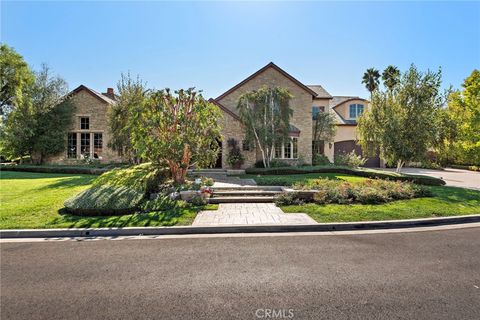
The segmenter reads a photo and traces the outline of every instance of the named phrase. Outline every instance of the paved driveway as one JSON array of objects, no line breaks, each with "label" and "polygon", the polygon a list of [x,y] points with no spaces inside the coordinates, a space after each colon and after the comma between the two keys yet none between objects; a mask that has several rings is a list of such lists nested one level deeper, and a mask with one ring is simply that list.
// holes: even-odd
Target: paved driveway
[{"label": "paved driveway", "polygon": [[[480,190],[480,172],[448,168],[444,170],[423,169],[417,168],[403,168],[402,173],[410,174],[423,175],[441,178],[446,181],[446,185],[450,186],[463,187],[473,189]],[[395,171],[395,169],[382,169],[380,170]]]}]

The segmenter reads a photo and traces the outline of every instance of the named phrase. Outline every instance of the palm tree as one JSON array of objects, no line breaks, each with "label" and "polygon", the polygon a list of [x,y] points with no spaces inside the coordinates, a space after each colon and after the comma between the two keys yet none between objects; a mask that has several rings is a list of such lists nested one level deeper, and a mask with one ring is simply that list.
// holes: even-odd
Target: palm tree
[{"label": "palm tree", "polygon": [[364,74],[362,80],[362,82],[370,93],[372,99],[372,95],[374,91],[378,88],[380,75],[379,71],[374,68],[369,68]]},{"label": "palm tree", "polygon": [[396,66],[390,65],[383,71],[382,75],[382,79],[385,86],[386,87],[391,91],[392,91],[395,86],[399,83],[400,79],[400,71]]}]

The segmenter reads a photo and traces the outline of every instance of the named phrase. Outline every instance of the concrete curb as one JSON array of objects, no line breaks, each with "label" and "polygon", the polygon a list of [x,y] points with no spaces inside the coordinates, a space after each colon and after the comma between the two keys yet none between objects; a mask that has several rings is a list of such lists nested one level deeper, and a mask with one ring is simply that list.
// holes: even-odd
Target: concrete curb
[{"label": "concrete curb", "polygon": [[239,233],[269,233],[292,232],[316,232],[365,230],[392,229],[435,226],[460,224],[480,222],[480,214],[476,215],[460,216],[422,219],[359,222],[345,223],[323,223],[308,225],[250,225],[228,226],[196,227],[189,226],[181,227],[137,227],[115,228],[90,228],[52,229],[26,229],[0,230],[0,238],[6,239],[17,238],[42,238],[89,237],[104,236],[108,237],[123,236],[158,235],[212,234]]}]

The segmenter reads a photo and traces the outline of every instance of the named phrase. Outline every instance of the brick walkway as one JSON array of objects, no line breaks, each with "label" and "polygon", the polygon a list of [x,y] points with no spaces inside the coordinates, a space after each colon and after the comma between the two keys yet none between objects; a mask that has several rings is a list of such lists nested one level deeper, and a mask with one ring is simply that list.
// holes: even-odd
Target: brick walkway
[{"label": "brick walkway", "polygon": [[199,212],[194,221],[192,226],[205,226],[248,225],[270,225],[317,224],[314,220],[307,215],[302,213],[285,213],[273,203],[221,203],[217,211],[203,211]]}]

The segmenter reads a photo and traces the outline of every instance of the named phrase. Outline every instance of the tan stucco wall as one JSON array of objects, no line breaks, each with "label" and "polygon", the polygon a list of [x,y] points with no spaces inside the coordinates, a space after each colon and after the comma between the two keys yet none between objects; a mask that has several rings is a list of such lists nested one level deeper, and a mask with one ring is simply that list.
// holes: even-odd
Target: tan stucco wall
[{"label": "tan stucco wall", "polygon": [[[71,127],[68,132],[91,132],[102,133],[103,143],[103,149],[101,162],[105,163],[122,161],[122,159],[118,154],[118,153],[107,147],[110,139],[110,133],[108,129],[107,114],[109,105],[101,101],[85,90],[81,90],[71,97],[72,104],[75,106],[75,111],[73,115]],[[65,136],[65,151],[61,154],[48,158],[46,162],[48,163],[67,164],[73,164],[83,161],[76,159],[68,159],[66,150],[67,138]],[[80,130],[80,117],[89,117],[89,130]],[[80,150],[80,140],[78,135],[77,138],[77,149]]]},{"label": "tan stucco wall", "polygon": [[336,112],[342,116],[343,118],[348,120],[352,118],[350,118],[349,110],[349,106],[352,104],[363,104],[365,109],[368,108],[368,104],[367,101],[359,99],[355,99],[353,100],[349,100],[335,107]]},{"label": "tan stucco wall", "polygon": [[[298,154],[305,163],[311,163],[312,157],[311,147],[312,141],[312,120],[311,115],[312,99],[312,95],[300,87],[292,81],[273,68],[269,68],[264,71],[226,96],[219,100],[220,103],[231,110],[235,110],[240,96],[244,93],[261,88],[262,86],[273,87],[282,87],[288,89],[293,96],[290,102],[290,106],[293,110],[293,114],[290,123],[299,129],[301,132],[298,138]],[[229,129],[223,128],[222,134],[226,136],[231,133],[224,131]]]},{"label": "tan stucco wall", "polygon": [[346,126],[338,125],[337,128],[336,134],[333,142],[325,145],[325,154],[329,159],[332,163],[334,159],[334,142],[337,142],[351,140],[355,140],[357,139],[356,132],[356,126]]}]

